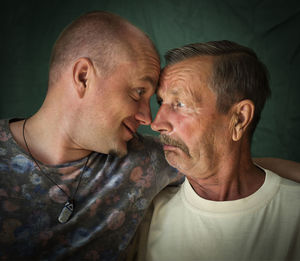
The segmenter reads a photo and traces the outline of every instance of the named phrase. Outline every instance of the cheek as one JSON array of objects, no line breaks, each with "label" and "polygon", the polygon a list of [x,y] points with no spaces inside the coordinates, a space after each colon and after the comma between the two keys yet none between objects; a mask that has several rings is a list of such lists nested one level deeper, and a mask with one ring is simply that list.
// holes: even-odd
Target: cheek
[{"label": "cheek", "polygon": [[199,122],[200,121],[189,115],[177,115],[174,119],[174,131],[180,136],[182,140],[190,140],[196,137],[199,132],[201,131]]},{"label": "cheek", "polygon": [[200,153],[200,150],[204,150],[206,151],[211,150],[212,145],[214,142],[216,137],[215,127],[213,123],[209,121],[202,119],[202,120],[197,117],[189,116],[185,117],[179,117],[177,120],[177,132],[180,136],[180,137],[189,148],[191,154],[195,154],[194,157]]},{"label": "cheek", "polygon": [[135,114],[137,112],[138,108],[138,103],[137,103],[129,97],[125,95],[113,95],[115,96],[110,96],[106,98],[104,103],[101,106],[103,112],[105,112],[105,117],[106,117],[112,121],[117,120],[122,120],[122,119]]}]

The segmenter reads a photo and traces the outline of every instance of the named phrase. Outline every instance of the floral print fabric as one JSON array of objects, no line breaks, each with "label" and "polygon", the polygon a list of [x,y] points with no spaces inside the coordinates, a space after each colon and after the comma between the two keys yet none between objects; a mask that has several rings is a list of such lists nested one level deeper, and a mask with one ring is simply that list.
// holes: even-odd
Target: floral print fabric
[{"label": "floral print fabric", "polygon": [[[15,143],[10,132],[8,120],[1,120],[0,125],[0,260],[119,260],[123,257],[125,250],[134,234],[146,210],[154,196],[169,183],[181,179],[181,175],[166,163],[160,146],[152,137],[142,137],[138,140],[132,140],[128,146],[129,155],[120,158],[98,153],[92,153],[75,197],[74,211],[70,220],[64,224],[58,223],[58,217],[68,197],[52,182],[43,174],[25,151]],[[81,171],[87,158],[55,166],[40,164],[43,171],[65,191],[71,196],[76,189]]]}]

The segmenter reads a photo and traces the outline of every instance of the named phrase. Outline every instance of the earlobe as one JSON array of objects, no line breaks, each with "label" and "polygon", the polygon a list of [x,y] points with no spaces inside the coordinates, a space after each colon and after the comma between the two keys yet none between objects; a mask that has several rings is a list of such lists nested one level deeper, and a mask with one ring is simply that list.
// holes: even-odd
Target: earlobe
[{"label": "earlobe", "polygon": [[91,61],[87,58],[80,58],[74,63],[73,70],[73,81],[76,91],[80,98],[82,98],[84,95],[85,94],[88,82],[89,75],[92,67],[92,65]]},{"label": "earlobe", "polygon": [[232,119],[233,124],[232,129],[232,139],[235,141],[239,141],[246,132],[247,129],[253,118],[255,107],[252,101],[250,100],[242,100],[242,101],[235,105],[234,108],[233,121]]}]

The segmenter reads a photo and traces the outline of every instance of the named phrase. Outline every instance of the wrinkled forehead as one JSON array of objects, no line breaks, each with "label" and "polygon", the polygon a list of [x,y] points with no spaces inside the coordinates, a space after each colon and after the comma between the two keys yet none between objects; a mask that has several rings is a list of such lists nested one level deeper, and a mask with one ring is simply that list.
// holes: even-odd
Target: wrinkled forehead
[{"label": "wrinkled forehead", "polygon": [[203,86],[207,87],[210,81],[212,73],[213,61],[213,57],[209,56],[202,56],[200,57],[190,58],[180,62],[165,67],[162,71],[160,76],[159,85],[157,91],[157,95],[161,96],[162,95],[177,94],[175,95],[186,94],[188,93],[192,95],[196,95],[198,91],[200,91]]}]

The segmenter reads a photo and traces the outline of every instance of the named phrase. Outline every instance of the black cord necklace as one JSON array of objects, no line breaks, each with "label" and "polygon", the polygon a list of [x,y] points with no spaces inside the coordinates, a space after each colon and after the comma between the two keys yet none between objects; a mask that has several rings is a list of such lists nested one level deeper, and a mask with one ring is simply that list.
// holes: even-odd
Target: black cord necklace
[{"label": "black cord necklace", "polygon": [[76,189],[73,194],[71,198],[67,192],[62,189],[59,185],[44,172],[40,166],[37,161],[33,156],[30,150],[25,137],[25,127],[27,119],[25,119],[23,125],[23,139],[30,156],[35,163],[38,167],[42,174],[45,176],[53,183],[66,195],[68,199],[60,213],[58,217],[58,221],[61,223],[65,223],[70,219],[72,214],[74,210],[74,199],[80,185],[82,177],[84,173],[91,154],[88,156],[84,166],[81,172],[78,183]]}]

